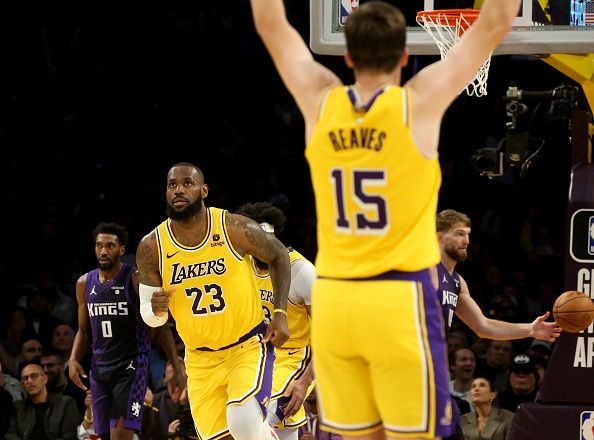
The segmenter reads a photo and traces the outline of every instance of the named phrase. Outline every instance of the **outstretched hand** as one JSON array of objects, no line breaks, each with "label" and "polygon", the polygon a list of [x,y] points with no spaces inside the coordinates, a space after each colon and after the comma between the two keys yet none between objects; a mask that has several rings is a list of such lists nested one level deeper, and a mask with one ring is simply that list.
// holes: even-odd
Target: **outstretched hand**
[{"label": "outstretched hand", "polygon": [[81,377],[87,379],[88,377],[84,370],[78,361],[74,359],[68,359],[68,369],[70,378],[76,386],[86,391],[87,387],[82,383]]},{"label": "outstretched hand", "polygon": [[288,339],[290,334],[289,333],[286,316],[281,313],[274,313],[272,320],[268,326],[266,332],[264,339],[264,342],[271,342],[275,347],[279,347],[283,345]]},{"label": "outstretched hand", "polygon": [[551,313],[547,311],[545,314],[538,317],[533,321],[532,326],[532,334],[535,339],[548,341],[553,342],[560,336],[561,330],[560,326],[555,322],[546,322],[546,318],[547,320]]}]

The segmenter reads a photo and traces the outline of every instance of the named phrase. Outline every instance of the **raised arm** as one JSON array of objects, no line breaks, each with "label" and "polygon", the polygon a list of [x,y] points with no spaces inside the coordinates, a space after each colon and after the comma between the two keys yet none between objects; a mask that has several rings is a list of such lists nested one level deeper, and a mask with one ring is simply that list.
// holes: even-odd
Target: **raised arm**
[{"label": "raised arm", "polygon": [[81,377],[86,379],[87,375],[80,364],[80,360],[84,357],[90,346],[91,337],[90,332],[90,325],[86,300],[86,284],[87,274],[83,274],[77,281],[76,286],[76,295],[78,307],[77,309],[78,317],[78,329],[74,341],[70,357],[68,361],[68,365],[69,375],[72,381],[81,389],[85,390],[88,388],[81,382]]},{"label": "raised arm", "polygon": [[560,327],[554,322],[545,322],[549,316],[549,312],[536,318],[532,323],[511,323],[492,319],[485,317],[480,308],[470,295],[466,281],[460,276],[461,288],[456,309],[456,314],[463,321],[479,336],[483,338],[502,340],[520,339],[530,337],[542,340],[551,341],[555,341],[560,335]]},{"label": "raised arm", "polygon": [[242,254],[250,254],[264,262],[268,263],[274,294],[274,308],[285,312],[275,312],[267,331],[266,338],[276,346],[280,346],[288,339],[289,335],[286,319],[286,311],[288,294],[291,281],[291,271],[289,257],[286,247],[272,234],[264,232],[258,223],[241,215],[227,213],[225,221],[231,242],[235,249]]},{"label": "raised arm", "polygon": [[327,68],[315,61],[308,47],[299,34],[287,20],[283,0],[251,0],[252,10],[255,27],[266,47],[285,85],[294,98],[305,119],[307,132],[313,126],[316,110],[323,93],[330,86],[340,84],[340,79]]},{"label": "raised arm", "polygon": [[430,65],[421,71],[407,82],[406,86],[411,90],[412,100],[412,123],[411,128],[414,139],[423,153],[428,156],[433,156],[437,150],[440,122],[444,112],[475,75],[479,68],[508,32],[519,10],[521,0],[485,0],[477,20],[450,51],[445,59]]}]

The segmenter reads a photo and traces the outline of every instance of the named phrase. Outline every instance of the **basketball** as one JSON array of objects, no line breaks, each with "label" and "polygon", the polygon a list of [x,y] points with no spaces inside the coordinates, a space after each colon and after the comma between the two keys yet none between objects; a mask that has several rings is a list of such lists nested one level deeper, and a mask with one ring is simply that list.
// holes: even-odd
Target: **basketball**
[{"label": "basketball", "polygon": [[588,296],[581,292],[575,291],[567,291],[559,296],[556,300],[553,306],[553,317],[560,327],[565,331],[571,333],[576,333],[585,329],[591,324],[594,319],[594,302]]}]

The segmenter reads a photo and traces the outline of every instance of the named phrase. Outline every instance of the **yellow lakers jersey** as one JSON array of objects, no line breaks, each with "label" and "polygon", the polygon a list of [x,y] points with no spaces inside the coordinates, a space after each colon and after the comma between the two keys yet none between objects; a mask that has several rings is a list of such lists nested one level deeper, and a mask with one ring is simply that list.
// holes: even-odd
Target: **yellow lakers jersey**
[{"label": "yellow lakers jersey", "polygon": [[[283,345],[283,348],[300,348],[309,345],[310,338],[309,327],[309,316],[306,307],[304,303],[299,304],[291,300],[291,294],[290,292],[287,304],[287,321],[290,337]],[[270,275],[261,275],[257,273],[254,266],[252,266],[257,287],[259,291],[265,318],[269,322],[272,318],[274,307],[274,296],[272,282]],[[301,254],[294,250],[289,250],[290,264],[293,265],[297,260],[305,259]]]},{"label": "yellow lakers jersey", "polygon": [[168,219],[155,228],[159,252],[160,270],[164,289],[176,288],[171,297],[169,309],[176,322],[177,331],[187,347],[191,349],[202,347],[216,349],[232,344],[263,321],[263,314],[260,300],[255,284],[249,260],[242,258],[233,247],[229,239],[225,225],[227,211],[213,207],[207,208],[207,232],[202,242],[194,247],[187,247],[176,240],[171,228],[171,220]]},{"label": "yellow lakers jersey", "polygon": [[380,90],[365,107],[356,105],[356,95],[351,87],[339,86],[329,90],[320,103],[317,120],[306,149],[316,201],[318,252],[315,267],[320,277],[350,279],[371,277],[391,270],[416,271],[435,265],[439,260],[435,221],[438,193],[441,181],[441,173],[437,157],[428,160],[418,151],[410,132],[410,95],[406,89],[393,86]]}]

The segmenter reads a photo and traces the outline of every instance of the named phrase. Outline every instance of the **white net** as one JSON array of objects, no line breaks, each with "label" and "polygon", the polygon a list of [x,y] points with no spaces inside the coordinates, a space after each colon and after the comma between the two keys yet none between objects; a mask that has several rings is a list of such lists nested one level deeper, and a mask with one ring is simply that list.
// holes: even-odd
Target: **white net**
[{"label": "white net", "polygon": [[[439,49],[442,60],[446,57],[449,51],[459,40],[463,34],[471,25],[462,12],[454,14],[450,11],[432,11],[432,14],[421,14],[417,15],[417,23],[424,28],[436,43]],[[481,66],[473,79],[466,87],[466,91],[469,96],[482,96],[487,95],[487,81],[491,59],[490,55],[482,66]]]}]

